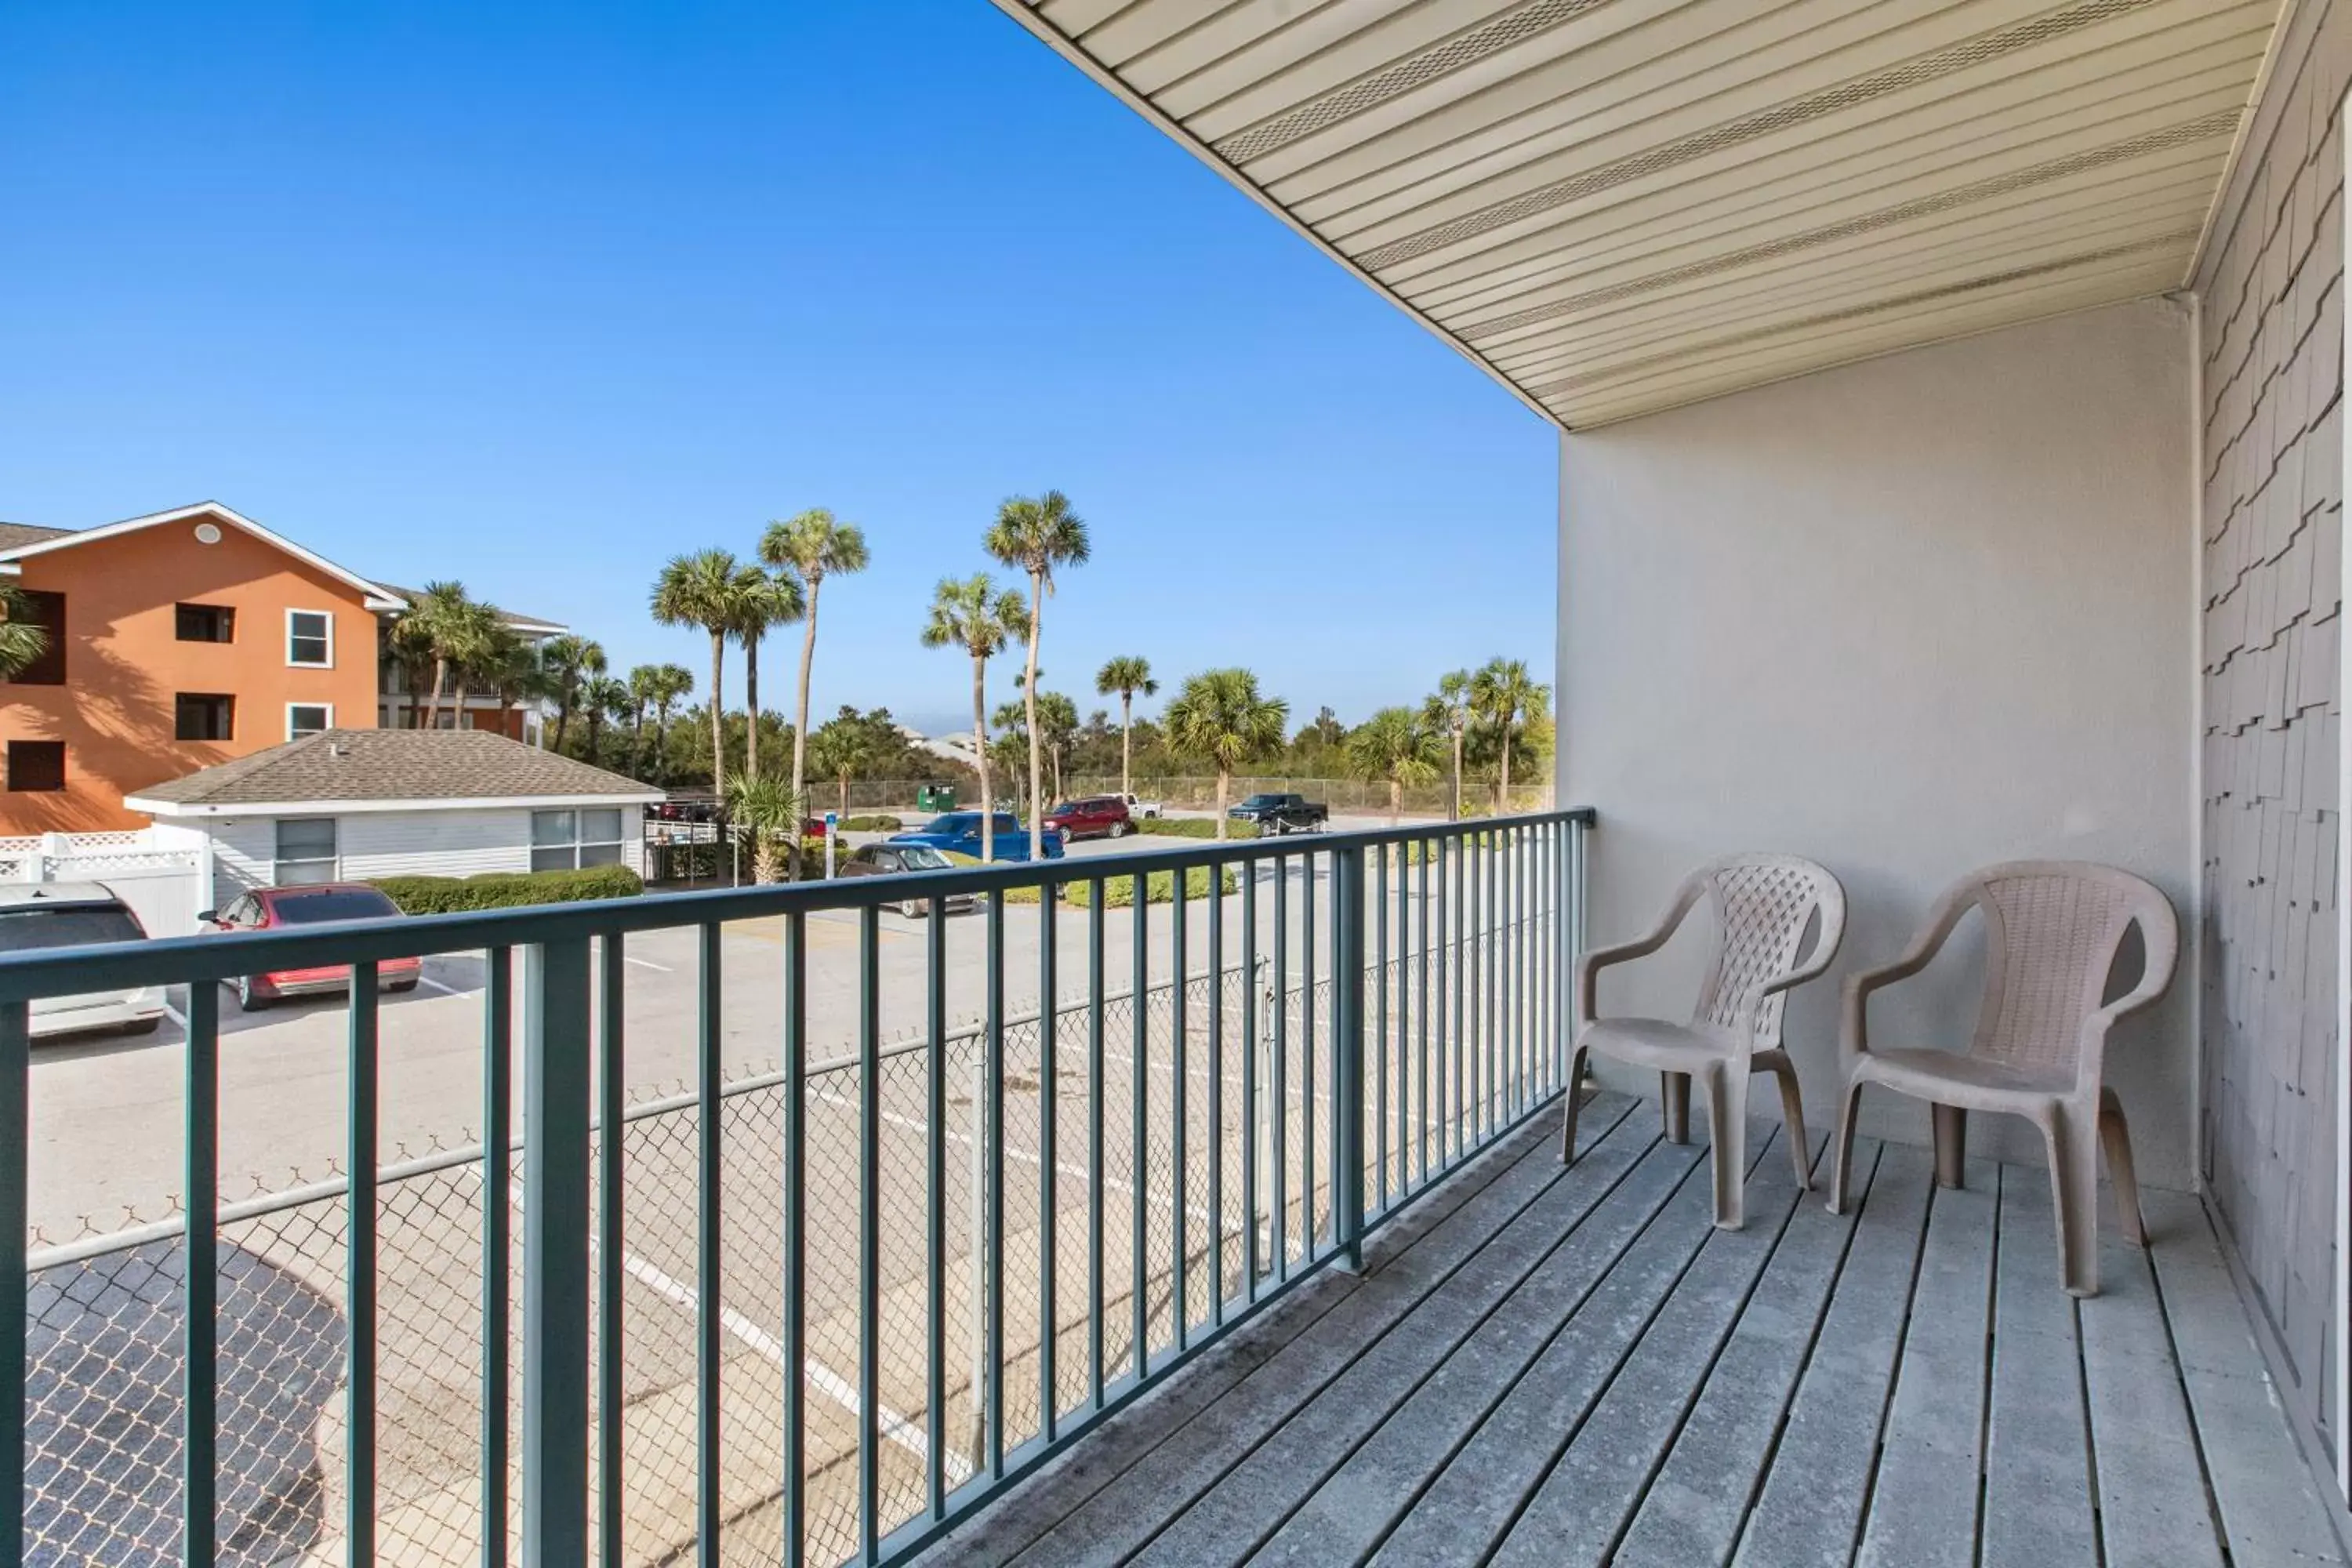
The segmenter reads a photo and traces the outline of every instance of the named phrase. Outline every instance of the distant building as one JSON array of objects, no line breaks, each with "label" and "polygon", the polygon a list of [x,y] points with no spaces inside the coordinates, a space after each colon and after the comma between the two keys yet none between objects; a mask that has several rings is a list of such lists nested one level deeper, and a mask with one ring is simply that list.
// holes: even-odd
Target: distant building
[{"label": "distant building", "polygon": [[[409,594],[353,573],[216,502],[205,502],[81,531],[0,523],[0,577],[11,581],[51,637],[45,655],[0,687],[0,835],[128,829],[145,826],[123,798],[151,785],[327,730],[415,725],[423,708],[396,667],[382,657],[383,628],[409,605]],[[446,713],[446,727],[499,727],[519,739],[536,731],[535,706],[501,711],[494,695]],[[564,629],[551,621],[509,616],[524,635],[540,638]]]}]

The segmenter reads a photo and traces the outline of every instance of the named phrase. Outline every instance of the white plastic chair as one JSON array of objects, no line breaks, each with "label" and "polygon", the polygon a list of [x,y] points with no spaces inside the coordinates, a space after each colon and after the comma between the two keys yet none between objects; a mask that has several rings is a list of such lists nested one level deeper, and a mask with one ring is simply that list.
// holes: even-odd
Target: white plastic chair
[{"label": "white plastic chair", "polygon": [[[1794,1068],[1782,1047],[1781,1025],[1786,991],[1822,973],[1837,952],[1846,916],[1843,886],[1824,867],[1790,855],[1743,854],[1714,861],[1685,879],[1665,915],[1652,931],[1628,943],[1585,952],[1577,962],[1575,1026],[1562,1159],[1575,1159],[1576,1093],[1591,1052],[1658,1069],[1666,1136],[1677,1143],[1687,1142],[1689,1091],[1694,1077],[1704,1086],[1710,1121],[1717,1226],[1735,1229],[1743,1224],[1747,1089],[1753,1068],[1772,1071],[1779,1083],[1794,1168],[1801,1186],[1811,1186],[1801,1093]],[[1597,976],[1606,967],[1657,952],[1702,898],[1710,903],[1717,926],[1713,951],[1690,1022],[1597,1017]],[[1807,929],[1818,931],[1809,953],[1798,960]]]},{"label": "white plastic chair", "polygon": [[[1848,1065],[1839,1119],[1830,1207],[1843,1212],[1854,1120],[1863,1086],[1876,1083],[1932,1103],[1937,1181],[1948,1187],[1961,1184],[1968,1110],[2007,1111],[2024,1117],[2042,1131],[2051,1165],[2063,1288],[2075,1297],[2097,1294],[2096,1180],[2100,1144],[2104,1142],[2125,1234],[2135,1246],[2145,1245],[2128,1130],[2120,1100],[2102,1079],[2105,1040],[2113,1023],[2155,1002],[2169,985],[2178,953],[2178,921],[2168,899],[2143,879],[2112,868],[2081,862],[2022,860],[1977,871],[1943,894],[1912,947],[1892,964],[1851,975],[1844,985],[1842,1050]],[[1969,911],[1981,910],[1987,931],[1984,984],[1974,1037],[1965,1051],[1872,1047],[1866,1035],[1866,1002],[1871,993],[1925,970]],[[2137,923],[2145,953],[2139,980],[2128,993],[2103,1005],[2104,990],[2126,930]]]}]

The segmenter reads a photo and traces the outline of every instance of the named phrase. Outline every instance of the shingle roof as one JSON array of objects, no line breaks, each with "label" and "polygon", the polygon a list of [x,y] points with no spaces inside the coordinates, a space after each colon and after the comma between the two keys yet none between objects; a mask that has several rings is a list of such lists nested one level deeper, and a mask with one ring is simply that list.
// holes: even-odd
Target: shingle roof
[{"label": "shingle roof", "polygon": [[40,542],[61,536],[75,531],[16,523],[0,522],[0,550],[12,549]]},{"label": "shingle roof", "polygon": [[131,800],[186,805],[246,805],[368,800],[464,800],[629,795],[657,799],[662,792],[633,779],[485,731],[336,730],[316,734],[131,793]]},{"label": "shingle roof", "polygon": [[[514,612],[492,605],[491,608],[508,626],[527,629],[553,629],[557,632],[570,629],[564,624],[544,617]],[[425,597],[420,590],[383,584],[388,592],[414,605]]]}]

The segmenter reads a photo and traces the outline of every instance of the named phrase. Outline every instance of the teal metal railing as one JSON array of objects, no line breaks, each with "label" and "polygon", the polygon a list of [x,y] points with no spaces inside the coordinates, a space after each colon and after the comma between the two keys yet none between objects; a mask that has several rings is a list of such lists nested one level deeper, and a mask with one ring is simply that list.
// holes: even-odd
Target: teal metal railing
[{"label": "teal metal railing", "polygon": [[[277,1519],[286,1556],[331,1544],[350,1564],[446,1559],[613,1563],[670,1552],[716,1565],[734,1536],[763,1561],[882,1563],[904,1557],[1323,1266],[1358,1267],[1367,1235],[1561,1091],[1589,811],[958,870],[0,957],[0,1266],[28,1269],[30,1291],[0,1293],[0,1561],[220,1562],[252,1552],[250,1445],[222,1420],[224,1289],[249,1339],[250,1268],[293,1229],[255,1229],[305,1205],[341,1219],[332,1261],[336,1310],[286,1315],[285,1365],[341,1351],[340,1452],[319,1455],[333,1510]],[[185,986],[184,1218],[131,1236],[27,1253],[30,1001],[132,984]],[[219,985],[243,973],[348,963],[355,973],[342,1028],[348,1085],[340,1183],[277,1200],[221,1205]],[[482,1060],[479,1141],[430,1160],[385,1163],[379,1142],[384,1019],[375,966],[396,957],[479,952]],[[170,1283],[178,1340],[158,1385],[124,1394],[147,1425],[178,1425],[171,1474],[78,1472],[78,1429],[114,1419],[27,1363],[28,1327],[48,1366],[124,1330],[92,1301],[155,1301],[156,1289],[91,1289],[100,1268],[154,1269]],[[679,1096],[632,1105],[622,1071],[632,937],[691,931],[695,1081]],[[449,1268],[454,1247],[480,1285],[461,1322],[475,1398],[431,1430],[380,1404],[383,1376],[414,1360],[415,1302],[387,1319],[383,1287]],[[693,1532],[684,1541],[630,1473],[649,1385],[683,1406]],[[886,1041],[886,992],[883,912],[923,908],[920,1025]],[[723,1059],[731,989],[749,981],[780,998],[777,1069],[730,1081]],[[848,983],[855,1021],[840,1052],[811,1039],[811,984]],[[468,1207],[457,1224],[384,1227],[427,1182],[445,1203],[461,1169]],[[721,933],[747,920],[779,921],[782,944],[750,975]],[[980,965],[982,1019],[950,1030],[950,958]],[[686,1318],[690,1346],[650,1345],[638,1316],[650,1297]],[[631,1247],[691,1226],[683,1281]],[[1034,977],[1015,973],[1013,920],[1034,920]],[[121,1523],[131,1490],[159,1521],[142,1534]],[[730,1456],[747,1422],[773,1436],[751,1458]],[[774,1189],[775,1210],[742,1200],[747,1170]],[[416,1485],[419,1450],[460,1487]],[[976,938],[946,918],[966,898],[979,901]],[[432,1548],[397,1521],[432,1514]],[[849,936],[812,946],[813,921]],[[401,1422],[393,1470],[379,1437]],[[749,1388],[747,1357],[773,1374]]]}]

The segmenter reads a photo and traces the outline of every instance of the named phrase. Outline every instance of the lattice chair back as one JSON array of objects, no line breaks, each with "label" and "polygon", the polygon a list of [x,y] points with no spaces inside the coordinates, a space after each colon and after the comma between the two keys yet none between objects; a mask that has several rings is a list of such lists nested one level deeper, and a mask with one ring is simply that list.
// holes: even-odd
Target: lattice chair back
[{"label": "lattice chair back", "polygon": [[2170,901],[2149,882],[2111,867],[2067,861],[2023,861],[1986,868],[1955,891],[1979,910],[1987,925],[1984,987],[1971,1054],[2032,1071],[2073,1076],[2085,1019],[2101,1008],[2108,978],[2127,930],[2139,923],[2147,966],[2170,972],[2177,946],[2177,925]]},{"label": "lattice chair back", "polygon": [[1820,915],[1826,923],[1830,906],[1843,906],[1843,890],[1826,868],[1793,855],[1747,854],[1718,860],[1702,872],[1716,923],[1716,946],[1693,1017],[1694,1024],[1736,1033],[1747,1029],[1755,1049],[1780,1047],[1785,993],[1758,995],[1761,984],[1795,966],[1805,934]]}]

